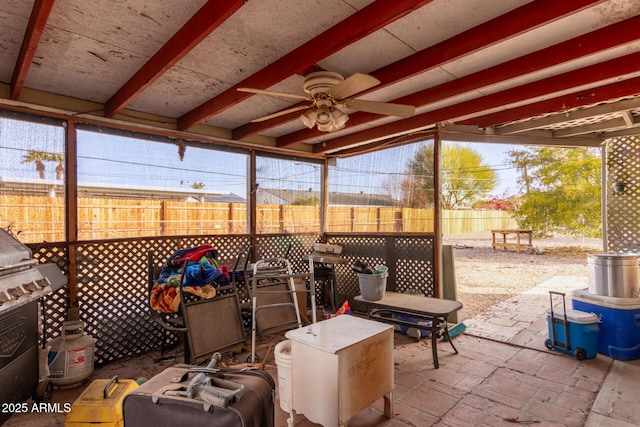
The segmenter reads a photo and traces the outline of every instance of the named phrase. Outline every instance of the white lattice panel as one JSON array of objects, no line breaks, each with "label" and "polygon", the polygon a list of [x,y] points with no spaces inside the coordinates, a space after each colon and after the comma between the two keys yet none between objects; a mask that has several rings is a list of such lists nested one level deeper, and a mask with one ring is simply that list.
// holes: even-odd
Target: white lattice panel
[{"label": "white lattice panel", "polygon": [[606,173],[607,197],[606,201],[608,250],[612,252],[627,252],[640,253],[640,135],[621,137],[609,140],[607,144],[607,169]]}]

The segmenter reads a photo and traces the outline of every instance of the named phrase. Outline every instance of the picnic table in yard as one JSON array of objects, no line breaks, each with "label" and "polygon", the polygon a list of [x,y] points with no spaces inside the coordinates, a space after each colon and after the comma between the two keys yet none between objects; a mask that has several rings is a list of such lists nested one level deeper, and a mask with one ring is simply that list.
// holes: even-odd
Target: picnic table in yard
[{"label": "picnic table in yard", "polygon": [[[524,229],[500,229],[498,230],[491,230],[492,236],[492,247],[494,251],[498,246],[505,250],[515,248],[518,253],[523,249],[532,247],[532,230]],[[501,241],[496,239],[496,235],[502,235]],[[512,240],[515,235],[515,241]]]}]

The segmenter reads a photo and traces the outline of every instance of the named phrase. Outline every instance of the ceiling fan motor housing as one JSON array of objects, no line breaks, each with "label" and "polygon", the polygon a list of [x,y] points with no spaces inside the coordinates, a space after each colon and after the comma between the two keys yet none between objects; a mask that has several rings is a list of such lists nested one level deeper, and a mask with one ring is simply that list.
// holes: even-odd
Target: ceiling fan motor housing
[{"label": "ceiling fan motor housing", "polygon": [[330,88],[344,81],[344,77],[338,73],[327,71],[321,71],[309,74],[305,79],[303,86],[305,92],[313,96],[326,92]]}]

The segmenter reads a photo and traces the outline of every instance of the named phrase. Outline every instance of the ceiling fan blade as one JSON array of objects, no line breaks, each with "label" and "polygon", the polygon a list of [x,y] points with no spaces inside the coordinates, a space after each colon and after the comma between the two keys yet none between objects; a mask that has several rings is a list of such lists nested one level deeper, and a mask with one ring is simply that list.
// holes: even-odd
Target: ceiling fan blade
[{"label": "ceiling fan blade", "polygon": [[384,115],[403,117],[409,117],[415,114],[415,107],[411,105],[397,104],[363,100],[355,99],[349,99],[343,102],[343,104],[346,108],[361,111]]},{"label": "ceiling fan blade", "polygon": [[335,99],[340,100],[345,99],[356,94],[380,84],[381,82],[376,78],[370,75],[361,73],[355,73],[340,83],[332,87],[328,90],[328,94],[332,96]]},{"label": "ceiling fan blade", "polygon": [[241,88],[237,88],[238,91],[251,93],[258,94],[262,94],[272,96],[283,97],[297,99],[305,100],[309,100],[309,98],[305,96],[301,95],[293,94],[278,92],[264,90],[252,88],[239,87]]},{"label": "ceiling fan blade", "polygon": [[250,121],[253,123],[265,121],[270,119],[288,114],[298,111],[310,108],[314,105],[313,104],[309,105],[298,106],[283,110],[266,116],[264,116]]}]

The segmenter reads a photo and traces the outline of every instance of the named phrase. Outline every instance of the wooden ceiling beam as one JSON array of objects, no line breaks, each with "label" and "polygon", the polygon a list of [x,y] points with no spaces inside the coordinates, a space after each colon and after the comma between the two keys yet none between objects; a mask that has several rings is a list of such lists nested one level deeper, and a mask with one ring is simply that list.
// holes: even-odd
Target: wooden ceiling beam
[{"label": "wooden ceiling beam", "polygon": [[[640,15],[538,51],[514,59],[493,67],[459,78],[449,82],[389,101],[396,103],[413,105],[419,108],[438,101],[512,79],[569,61],[590,55],[632,42],[640,39]],[[277,146],[283,147],[296,143],[315,138],[323,134],[315,129],[304,129],[283,136],[277,139]],[[370,113],[359,112],[350,114],[346,127],[358,126],[379,119],[380,115]]]},{"label": "wooden ceiling beam", "polygon": [[54,2],[56,0],[35,0],[19,53],[12,76],[10,88],[10,98],[13,100],[18,100],[22,91],[26,77],[45,27]]},{"label": "wooden ceiling beam", "polygon": [[178,121],[178,129],[184,131],[252,96],[254,94],[236,91],[240,87],[250,87],[260,89],[266,89],[290,76],[301,72],[326,57],[363,38],[432,1],[433,0],[395,0],[393,1],[375,1],[345,19],[262,69],[180,117]]},{"label": "wooden ceiling beam", "polygon": [[[617,78],[622,78],[637,72],[636,64],[640,61],[640,53],[633,53],[628,55],[509,89],[421,114],[405,119],[333,139],[314,146],[313,153],[323,153],[365,142],[378,139],[387,135],[406,133],[418,129],[423,129],[441,122],[452,121],[459,124],[475,125],[479,127],[488,127],[507,122],[489,123],[475,119],[465,119],[469,117],[478,116],[486,112],[517,103],[579,88]],[[600,101],[594,101],[596,89],[582,89],[577,92],[579,96],[584,98],[585,105]],[[530,117],[540,113],[528,112],[523,114],[520,118]],[[640,88],[636,88],[636,92],[640,92]],[[559,108],[551,111],[563,110]]]},{"label": "wooden ceiling beam", "polygon": [[640,76],[629,79],[583,90],[551,99],[537,102],[497,112],[476,117],[458,122],[460,124],[471,124],[481,127],[487,127],[496,126],[547,114],[566,112],[574,108],[590,106],[598,103],[629,96],[631,94],[640,95]]},{"label": "wooden ceiling beam", "polygon": [[105,116],[112,117],[125,107],[137,96],[160,77],[231,16],[244,4],[246,0],[236,0],[221,2],[217,0],[208,0],[193,16],[185,25],[181,28],[117,91],[111,97],[105,104]]},{"label": "wooden ceiling beam", "polygon": [[[380,80],[381,84],[359,94],[363,95],[437,67],[474,52],[502,41],[506,40],[550,22],[593,6],[603,0],[573,0],[565,2],[533,2],[516,9],[416,53],[370,73]],[[286,116],[279,120],[275,119],[263,122],[258,126],[241,127],[234,130],[234,137],[243,138],[253,133],[257,133],[286,122]],[[308,139],[318,136],[319,132],[314,129],[301,131]],[[300,141],[281,137],[279,144],[284,147]],[[356,121],[350,119],[346,126],[353,126]],[[379,118],[379,115],[369,115],[368,117]]]}]

